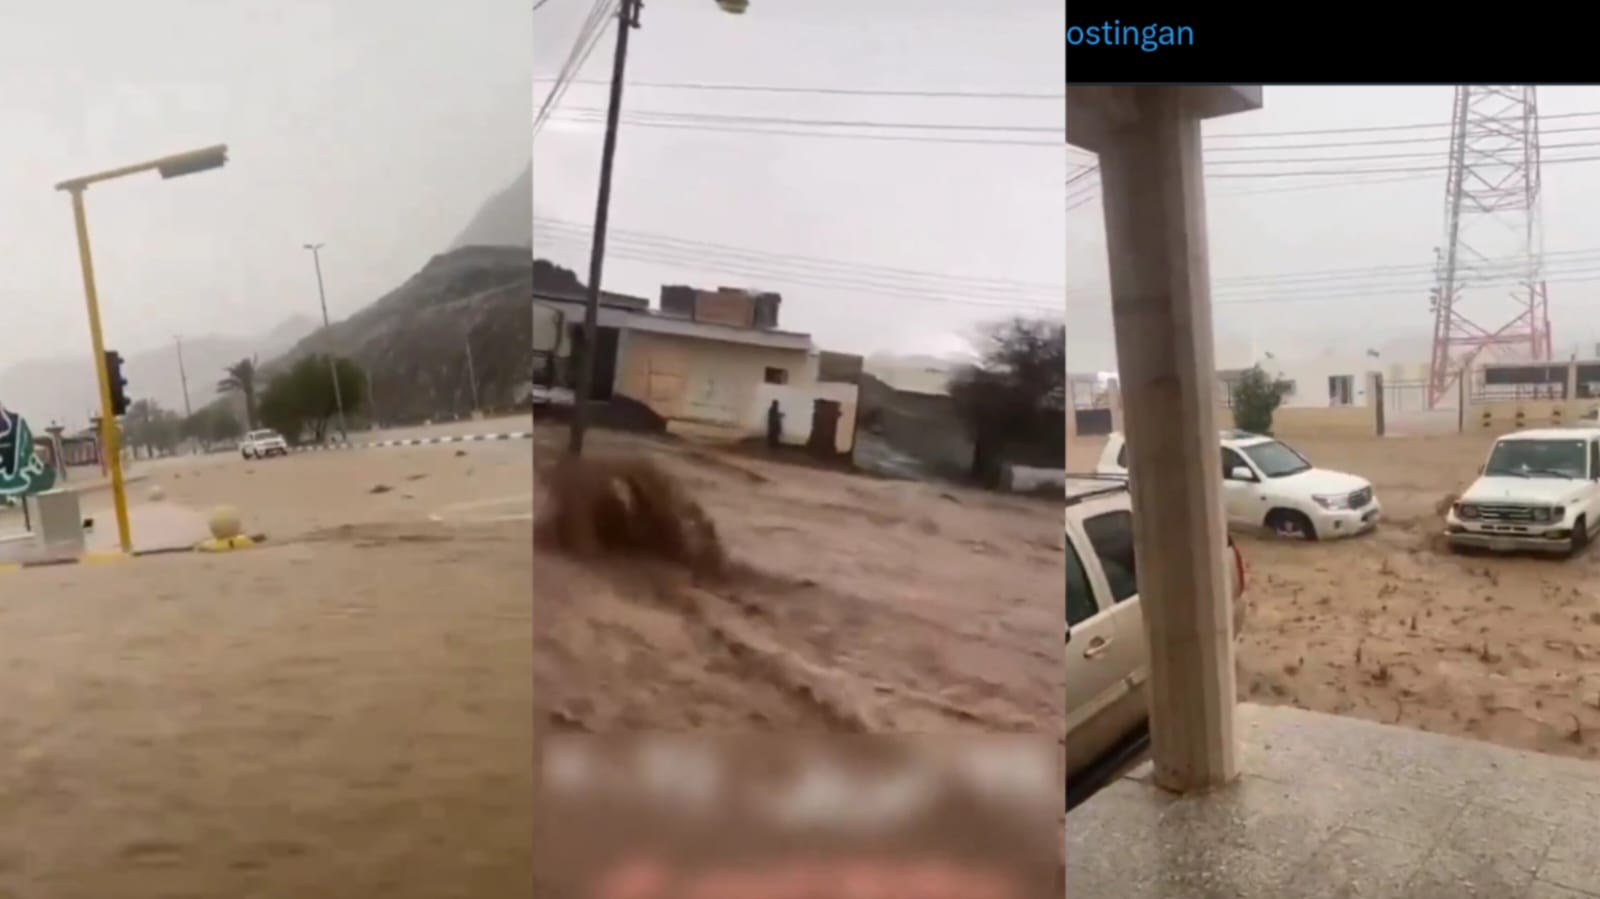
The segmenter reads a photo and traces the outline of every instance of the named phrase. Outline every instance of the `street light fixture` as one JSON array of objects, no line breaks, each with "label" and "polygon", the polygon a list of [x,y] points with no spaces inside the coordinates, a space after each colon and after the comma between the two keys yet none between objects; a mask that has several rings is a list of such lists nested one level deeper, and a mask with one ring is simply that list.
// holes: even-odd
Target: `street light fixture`
[{"label": "street light fixture", "polygon": [[[579,367],[573,415],[570,427],[568,452],[575,457],[581,455],[591,410],[598,344],[598,314],[609,211],[612,175],[630,30],[639,27],[639,14],[643,0],[620,0],[617,11],[617,31],[601,160],[601,168],[596,202],[583,328],[584,350]],[[715,0],[723,12],[742,15],[748,8],[748,0]]]},{"label": "street light fixture", "polygon": [[220,144],[65,180],[55,185],[55,189],[69,192],[71,199],[93,352],[99,389],[102,456],[110,476],[120,549],[125,553],[132,553],[132,545],[125,486],[120,455],[121,448],[113,404],[87,225],[84,194],[90,185],[155,170],[164,180],[223,167],[227,162],[227,146]]}]

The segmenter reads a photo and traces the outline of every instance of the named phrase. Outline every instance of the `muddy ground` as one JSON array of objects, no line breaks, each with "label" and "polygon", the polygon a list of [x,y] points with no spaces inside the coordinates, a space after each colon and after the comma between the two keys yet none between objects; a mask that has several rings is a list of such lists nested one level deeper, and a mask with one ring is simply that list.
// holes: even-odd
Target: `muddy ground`
[{"label": "muddy ground", "polygon": [[[538,552],[535,571],[535,693],[540,719],[562,730],[681,729],[799,729],[844,732],[1035,731],[1059,735],[1064,717],[1060,634],[1063,574],[1060,502],[1003,497],[947,486],[880,479],[664,442],[601,433],[590,436],[591,454],[645,453],[675,473],[712,516],[738,571],[728,583],[699,583],[662,565],[616,560],[591,565],[551,552]],[[535,440],[540,467],[554,463],[566,441],[565,429],[548,427]]]},{"label": "muddy ground", "polygon": [[[1342,542],[1296,543],[1249,535],[1240,541],[1249,565],[1250,616],[1238,650],[1240,697],[1486,740],[1512,747],[1578,757],[1600,757],[1600,554],[1594,548],[1576,559],[1462,557],[1447,553],[1436,536],[1443,526],[1436,506],[1470,482],[1489,449],[1490,439],[1472,434],[1433,437],[1288,441],[1319,466],[1352,472],[1373,481],[1387,518],[1374,534]],[[1069,448],[1069,467],[1091,469],[1102,444],[1087,438]]]}]

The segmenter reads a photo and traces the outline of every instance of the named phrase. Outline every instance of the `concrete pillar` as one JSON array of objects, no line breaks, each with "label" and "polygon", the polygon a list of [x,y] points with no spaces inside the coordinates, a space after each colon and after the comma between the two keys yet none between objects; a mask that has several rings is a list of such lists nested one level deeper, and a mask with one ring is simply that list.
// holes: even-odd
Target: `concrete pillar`
[{"label": "concrete pillar", "polygon": [[[1209,92],[1238,91],[1246,100],[1228,111],[1259,107],[1259,88],[1140,87],[1118,89],[1090,140],[1099,154],[1120,384],[1131,468],[1140,474],[1132,481],[1139,585],[1151,665],[1150,698],[1153,759],[1157,784],[1173,792],[1198,792],[1228,783],[1236,776],[1234,647],[1225,562],[1225,524],[1222,505],[1214,356],[1201,153],[1201,124]],[[1068,138],[1073,142],[1074,106],[1069,95]]]}]

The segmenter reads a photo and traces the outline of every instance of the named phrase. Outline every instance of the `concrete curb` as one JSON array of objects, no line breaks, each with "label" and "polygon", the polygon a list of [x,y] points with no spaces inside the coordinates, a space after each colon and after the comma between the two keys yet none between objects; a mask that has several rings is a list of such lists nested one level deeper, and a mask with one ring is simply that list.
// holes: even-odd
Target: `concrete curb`
[{"label": "concrete curb", "polygon": [[[77,565],[94,565],[118,563],[148,556],[195,553],[202,551],[203,543],[192,546],[179,546],[136,549],[131,553],[126,554],[119,551],[105,552],[89,552],[73,557],[0,563],[0,574],[36,568],[50,568]],[[262,544],[268,540],[265,534],[248,535],[243,542],[226,548],[241,549]]]},{"label": "concrete curb", "polygon": [[402,439],[362,443],[338,443],[296,447],[291,451],[295,453],[343,450],[384,448],[485,442],[526,439],[531,439],[534,434],[530,431],[517,432],[444,436],[438,437]]}]

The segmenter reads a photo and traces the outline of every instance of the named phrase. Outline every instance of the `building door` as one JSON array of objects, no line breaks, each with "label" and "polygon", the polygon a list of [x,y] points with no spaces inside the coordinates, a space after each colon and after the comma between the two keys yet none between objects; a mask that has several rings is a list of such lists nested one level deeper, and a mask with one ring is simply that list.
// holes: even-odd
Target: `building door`
[{"label": "building door", "polygon": [[1334,407],[1340,407],[1352,405],[1353,389],[1353,375],[1337,375],[1328,377],[1329,397],[1329,406]]},{"label": "building door", "polygon": [[834,455],[838,454],[837,443],[838,420],[841,414],[841,406],[837,401],[821,399],[814,400],[811,430],[807,446],[814,452],[820,455]]}]

